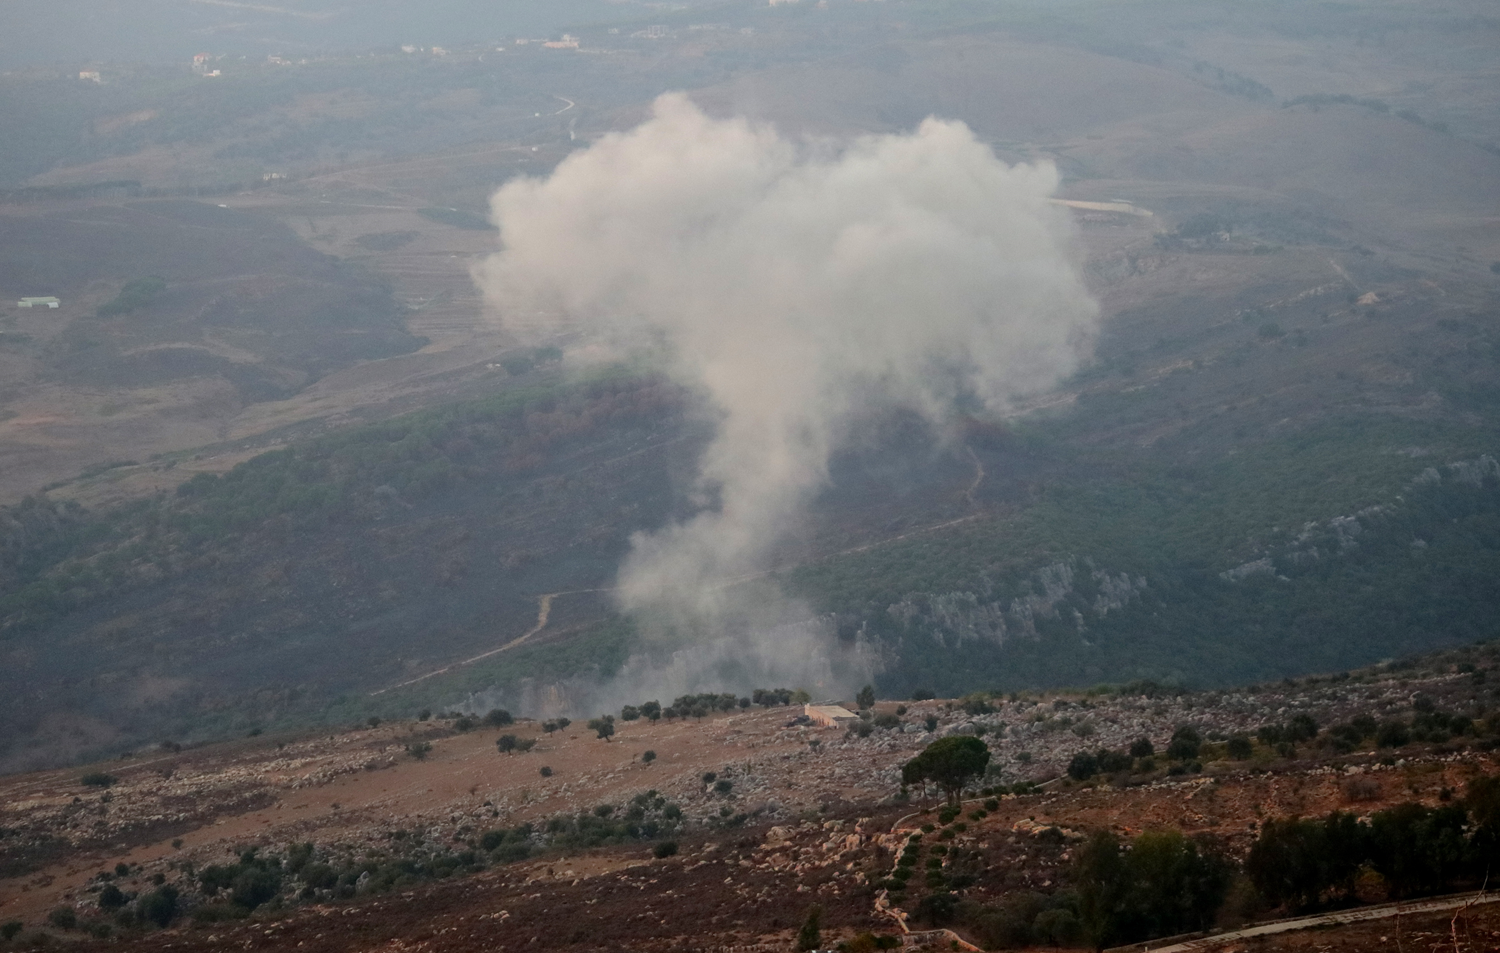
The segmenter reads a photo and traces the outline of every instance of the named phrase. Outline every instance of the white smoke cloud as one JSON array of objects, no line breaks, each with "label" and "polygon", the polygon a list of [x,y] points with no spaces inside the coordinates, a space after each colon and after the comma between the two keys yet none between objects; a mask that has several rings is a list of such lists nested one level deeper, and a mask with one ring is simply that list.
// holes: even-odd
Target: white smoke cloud
[{"label": "white smoke cloud", "polygon": [[593,330],[619,344],[656,347],[678,380],[699,392],[716,415],[717,430],[701,462],[701,485],[716,502],[687,521],[638,537],[619,577],[620,602],[628,610],[699,622],[725,614],[726,582],[762,571],[771,547],[827,480],[828,464],[856,413],[875,405],[908,406],[938,424],[963,393],[998,411],[1017,395],[1046,388],[1074,369],[1093,339],[1097,315],[1070,253],[1068,221],[1048,201],[1059,180],[1050,164],[1006,166],[961,123],[929,119],[912,135],[869,136],[841,146],[789,141],[769,126],[707,117],[683,94],[659,97],[650,120],[568,157],[549,177],[512,180],[491,199],[502,248],[476,269],[475,278],[500,320],[531,324],[537,314]]}]

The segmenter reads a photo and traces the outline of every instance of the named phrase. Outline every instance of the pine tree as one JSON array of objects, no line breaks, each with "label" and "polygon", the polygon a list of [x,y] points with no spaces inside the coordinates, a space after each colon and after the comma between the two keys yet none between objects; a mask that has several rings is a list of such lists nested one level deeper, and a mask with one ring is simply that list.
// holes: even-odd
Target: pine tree
[{"label": "pine tree", "polygon": [[797,950],[801,953],[815,950],[820,946],[821,940],[820,922],[822,910],[820,906],[813,906],[809,911],[807,917],[797,935]]}]

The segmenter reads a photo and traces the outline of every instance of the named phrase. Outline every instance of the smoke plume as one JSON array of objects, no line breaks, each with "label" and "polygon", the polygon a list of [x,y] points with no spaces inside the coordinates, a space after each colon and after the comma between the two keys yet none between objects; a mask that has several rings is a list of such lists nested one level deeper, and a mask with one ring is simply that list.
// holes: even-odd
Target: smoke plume
[{"label": "smoke plume", "polygon": [[830,457],[840,447],[856,414],[875,406],[906,407],[939,425],[960,397],[1000,411],[1016,396],[1046,388],[1074,369],[1092,340],[1098,310],[1082,286],[1069,247],[1068,221],[1048,201],[1059,180],[1050,164],[1006,166],[961,123],[928,119],[911,135],[868,136],[843,145],[790,141],[765,124],[709,118],[682,94],[659,97],[649,120],[629,132],[608,135],[562,162],[549,177],[512,180],[491,199],[502,249],[476,269],[475,278],[501,321],[533,325],[537,316],[590,330],[616,346],[654,349],[675,378],[703,396],[717,423],[699,467],[704,506],[693,518],[637,537],[619,576],[619,601],[626,610],[700,630],[747,609],[732,604],[726,583],[761,572],[779,537],[827,480]]}]

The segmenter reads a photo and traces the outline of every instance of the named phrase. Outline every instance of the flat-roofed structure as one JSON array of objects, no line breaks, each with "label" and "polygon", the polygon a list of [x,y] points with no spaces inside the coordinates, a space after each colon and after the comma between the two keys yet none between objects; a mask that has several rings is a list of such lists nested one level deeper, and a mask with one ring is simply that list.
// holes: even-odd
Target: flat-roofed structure
[{"label": "flat-roofed structure", "polygon": [[44,307],[52,309],[57,309],[60,305],[59,299],[55,297],[47,296],[45,297],[22,297],[18,303],[18,306],[24,308]]},{"label": "flat-roofed structure", "polygon": [[844,727],[850,722],[859,718],[856,714],[838,705],[832,704],[806,704],[804,708],[804,714],[813,724],[823,727]]}]

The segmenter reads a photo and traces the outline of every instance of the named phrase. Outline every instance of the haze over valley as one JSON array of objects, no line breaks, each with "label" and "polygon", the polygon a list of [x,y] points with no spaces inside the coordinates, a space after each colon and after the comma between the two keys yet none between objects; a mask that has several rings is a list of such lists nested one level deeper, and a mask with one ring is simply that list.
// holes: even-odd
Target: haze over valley
[{"label": "haze over valley", "polygon": [[[974,788],[1069,790],[1071,747],[1000,744],[1031,704],[1122,705],[1169,696],[1185,707],[1142,729],[1163,749],[1204,708],[1203,743],[1217,745],[1306,708],[1319,722],[1310,739],[1259,738],[1255,765],[1312,778],[1344,755],[1329,727],[1364,713],[1429,732],[1400,701],[1289,697],[1284,712],[1234,707],[1247,687],[1362,670],[1383,687],[1418,655],[1459,749],[1405,755],[1451,766],[1431,797],[1486,775],[1489,701],[1481,681],[1500,616],[1500,18],[1482,2],[1202,3],[987,0],[324,3],[131,0],[105,5],[17,1],[0,15],[0,766],[43,803],[82,764],[204,750],[201,772],[268,771],[252,739],[272,739],[331,765],[367,749],[422,774],[451,809],[541,825],[528,850],[542,857],[546,818],[592,805],[485,775],[465,792],[469,735],[451,724],[502,710],[546,746],[556,725],[683,698],[676,838],[730,838],[717,825],[846,824],[871,815],[892,832],[909,796],[898,762],[944,736],[988,737],[995,766]],[[876,758],[884,771],[800,801],[783,792],[712,799],[716,752],[686,730],[697,698],[723,697],[751,712],[710,717],[719,742]],[[906,720],[818,746],[758,689]],[[28,840],[0,876],[28,883],[86,863]],[[638,794],[578,740],[566,756],[600,798]],[[247,786],[194,822],[277,808],[274,786]],[[893,708],[923,694],[945,728]],[[855,895],[822,904],[855,935]],[[771,943],[760,921],[719,945]],[[1359,738],[1371,767],[1386,755],[1373,730]],[[359,824],[392,822],[370,793]],[[1168,783],[1134,757],[1135,784]],[[157,851],[167,829],[125,840]],[[882,708],[852,701],[867,684]]]}]

